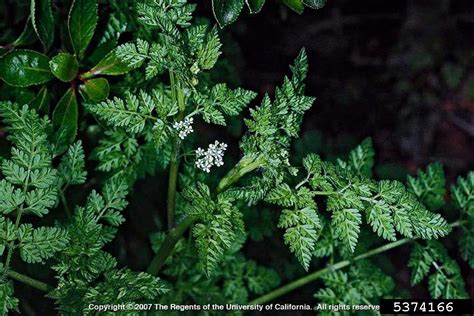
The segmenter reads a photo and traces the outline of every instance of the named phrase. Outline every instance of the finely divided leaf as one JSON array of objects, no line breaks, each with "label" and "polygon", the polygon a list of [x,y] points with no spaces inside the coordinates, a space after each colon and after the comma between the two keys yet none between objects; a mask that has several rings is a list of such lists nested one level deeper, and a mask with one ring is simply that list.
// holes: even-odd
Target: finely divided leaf
[{"label": "finely divided leaf", "polygon": [[335,236],[337,236],[351,252],[354,252],[355,248],[357,244],[360,231],[361,220],[361,216],[358,210],[354,209],[339,209],[334,211],[333,211],[331,224],[333,227]]},{"label": "finely divided leaf", "polygon": [[77,141],[69,146],[68,150],[62,158],[58,168],[58,174],[61,180],[61,184],[66,186],[70,185],[83,184],[86,179],[87,173],[85,170],[85,157],[84,152],[81,141]]},{"label": "finely divided leaf", "polygon": [[19,239],[20,243],[19,247],[21,258],[28,263],[44,263],[44,260],[53,257],[55,253],[65,248],[68,242],[67,231],[54,227],[42,227],[34,229],[28,224],[23,224],[23,227],[20,226],[20,231],[23,231]]},{"label": "finely divided leaf", "polygon": [[315,244],[318,238],[321,227],[318,216],[315,210],[310,208],[306,208],[299,210],[284,210],[281,215],[278,227],[286,229],[284,236],[285,244],[289,245],[290,251],[294,253],[305,270],[308,270]]},{"label": "finely divided leaf", "polygon": [[440,163],[434,163],[427,166],[426,171],[419,170],[416,178],[408,175],[408,191],[416,195],[417,198],[431,210],[436,210],[444,205],[444,196],[446,192],[445,185],[445,178],[443,168]]}]

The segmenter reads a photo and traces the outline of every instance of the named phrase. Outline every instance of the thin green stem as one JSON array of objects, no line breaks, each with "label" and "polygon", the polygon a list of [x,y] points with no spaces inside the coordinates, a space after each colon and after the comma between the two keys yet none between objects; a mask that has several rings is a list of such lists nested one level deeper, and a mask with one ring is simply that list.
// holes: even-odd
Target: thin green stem
[{"label": "thin green stem", "polygon": [[50,285],[38,280],[32,278],[23,274],[16,272],[12,270],[8,270],[6,273],[8,277],[37,289],[45,292],[49,292],[53,290],[55,288]]},{"label": "thin green stem", "polygon": [[169,176],[168,186],[167,203],[167,213],[168,229],[171,231],[175,226],[175,213],[176,199],[177,179],[178,175],[179,163],[177,157],[173,157],[170,163]]},{"label": "thin green stem", "polygon": [[266,303],[275,299],[292,291],[316,280],[325,273],[338,270],[345,267],[350,265],[353,262],[367,258],[386,251],[397,247],[412,241],[412,239],[406,238],[382,246],[374,249],[356,257],[351,260],[344,260],[328,266],[287,284],[249,302],[249,304],[261,304]]},{"label": "thin green stem", "polygon": [[308,173],[305,179],[304,179],[295,186],[295,190],[297,190],[302,186],[308,182],[311,175],[311,173]]},{"label": "thin green stem", "polygon": [[157,275],[165,263],[167,258],[169,257],[176,244],[181,237],[186,231],[197,219],[196,217],[192,216],[187,216],[184,220],[180,222],[178,226],[172,229],[167,236],[167,237],[148,267],[147,272],[153,275]]},{"label": "thin green stem", "polygon": [[[169,175],[167,199],[167,214],[168,228],[170,231],[174,228],[176,223],[175,220],[176,196],[177,184],[179,166],[180,154],[179,156],[180,148],[180,139],[176,136],[174,140],[173,145],[170,164]],[[171,70],[169,73],[171,86],[172,98],[174,102],[177,102],[179,110],[177,117],[177,120],[180,121],[184,118],[185,110],[185,103],[184,92],[180,84],[176,79],[174,74]]]},{"label": "thin green stem", "polygon": [[[4,269],[5,273],[8,273],[12,257],[15,246],[14,241],[13,239],[8,245],[8,248],[6,260],[4,265]],[[22,205],[18,212],[15,223],[15,231],[17,231],[19,227],[20,221],[23,211],[24,208],[23,205]]]},{"label": "thin green stem", "polygon": [[313,191],[311,192],[315,195],[322,196],[327,196],[335,194],[335,192],[329,191]]},{"label": "thin green stem", "polygon": [[[167,258],[169,257],[177,242],[188,229],[198,218],[194,216],[189,216],[182,220],[177,227],[171,229],[167,237],[148,267],[147,272],[153,275],[157,275],[165,263]],[[263,157],[244,157],[220,182],[216,191],[221,192],[240,179],[245,174],[259,167],[263,162]]]},{"label": "thin green stem", "polygon": [[[249,302],[249,304],[261,304],[266,303],[286,294],[316,280],[326,273],[338,270],[348,266],[354,262],[371,257],[384,252],[408,243],[415,240],[410,238],[405,238],[400,240],[386,244],[368,251],[349,260],[344,260],[328,266],[322,269],[318,270],[303,277],[287,284],[268,293]],[[453,228],[461,225],[461,222],[457,221],[449,225]]]},{"label": "thin green stem", "polygon": [[60,195],[61,203],[62,203],[65,210],[66,214],[69,219],[72,217],[72,214],[66,199],[65,194],[65,189],[61,191]]}]

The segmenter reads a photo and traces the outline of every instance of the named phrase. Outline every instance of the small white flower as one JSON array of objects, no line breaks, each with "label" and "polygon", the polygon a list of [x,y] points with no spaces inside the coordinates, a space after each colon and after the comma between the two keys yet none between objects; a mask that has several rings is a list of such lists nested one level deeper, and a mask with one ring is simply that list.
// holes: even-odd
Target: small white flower
[{"label": "small white flower", "polygon": [[223,143],[218,143],[220,142],[216,141],[214,143],[209,145],[207,151],[203,151],[205,150],[199,147],[196,151],[196,157],[198,158],[195,163],[198,168],[208,173],[210,172],[210,168],[215,165],[215,166],[219,167],[224,164],[223,160],[223,156],[227,148],[227,144]]},{"label": "small white flower", "polygon": [[193,122],[193,118],[191,117],[189,118],[187,118],[182,121],[176,122],[173,124],[173,128],[178,132],[178,137],[183,140],[186,136],[193,132],[193,128],[192,126]]}]

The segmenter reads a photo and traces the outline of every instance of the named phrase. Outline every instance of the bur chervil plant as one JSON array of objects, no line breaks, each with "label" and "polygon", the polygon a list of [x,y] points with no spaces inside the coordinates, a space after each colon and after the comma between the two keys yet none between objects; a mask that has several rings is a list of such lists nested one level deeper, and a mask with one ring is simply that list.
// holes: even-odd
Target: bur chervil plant
[{"label": "bur chervil plant", "polygon": [[[42,300],[54,302],[55,311],[67,315],[96,314],[100,305],[115,304],[127,306],[123,313],[137,313],[142,307],[157,304],[195,304],[195,313],[202,304],[264,304],[311,283],[315,299],[311,304],[375,304],[382,298],[403,296],[393,274],[372,258],[389,256],[391,250],[405,245],[412,252],[405,263],[411,270],[411,285],[424,284],[433,298],[461,298],[468,297],[457,257],[447,250],[442,238],[454,234],[459,237],[460,256],[473,267],[474,173],[461,177],[448,193],[442,164],[434,163],[403,181],[374,178],[375,153],[371,139],[365,139],[346,156],[329,160],[316,152],[297,158],[291,144],[299,138],[304,115],[315,103],[315,97],[305,95],[305,79],[309,71],[305,49],[296,56],[288,74],[274,93],[258,97],[256,93],[222,81],[220,29],[210,21],[193,16],[197,5],[184,0],[158,0],[118,1],[77,0],[57,3],[33,0],[8,4],[16,8],[30,8],[22,17],[25,27],[19,37],[5,36],[0,58],[2,141],[0,184],[0,274],[0,313],[27,310],[23,285],[41,291]],[[162,209],[147,211],[148,221],[159,219],[149,233],[151,257],[145,268],[142,261],[127,267],[123,253],[117,252],[116,238],[127,238],[121,229],[130,215],[127,201],[133,196],[140,180],[158,177],[166,197]],[[267,251],[272,260],[260,262],[249,254],[248,244],[265,238],[271,239]],[[238,146],[224,132],[243,118],[245,129]],[[241,12],[216,1],[212,3],[228,18]],[[322,7],[326,1],[286,1],[287,5]],[[294,260],[274,260],[272,245],[286,256],[290,253]],[[209,128],[221,130],[210,139],[196,135]],[[264,2],[246,1],[249,9]],[[451,211],[449,223],[445,218],[445,208]]]}]

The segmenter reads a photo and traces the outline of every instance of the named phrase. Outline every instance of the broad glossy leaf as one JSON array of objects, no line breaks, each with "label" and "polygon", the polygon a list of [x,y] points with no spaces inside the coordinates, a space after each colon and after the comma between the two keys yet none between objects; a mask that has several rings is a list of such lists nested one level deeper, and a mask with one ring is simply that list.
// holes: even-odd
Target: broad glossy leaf
[{"label": "broad glossy leaf", "polygon": [[10,85],[15,86],[23,87],[40,84],[51,80],[53,76],[49,68],[49,58],[45,55],[35,51],[29,50],[14,50],[4,55],[0,59],[0,78]]},{"label": "broad glossy leaf", "polygon": [[52,7],[51,0],[31,0],[31,6],[30,4],[32,24],[36,33],[38,37],[42,43],[45,51],[49,49],[54,39],[54,21],[52,11]]},{"label": "broad glossy leaf", "polygon": [[103,58],[99,63],[86,73],[81,76],[86,79],[91,78],[97,75],[110,75],[112,76],[124,74],[135,68],[130,67],[126,64],[122,62],[116,55],[116,49],[114,49]]},{"label": "broad glossy leaf", "polygon": [[303,13],[304,9],[303,0],[283,0],[283,1],[288,7],[294,11],[299,14]]},{"label": "broad glossy leaf", "polygon": [[84,85],[81,85],[80,89],[93,101],[98,102],[103,100],[107,98],[109,93],[109,84],[106,78],[95,78],[95,79],[91,79],[86,81]]},{"label": "broad glossy leaf", "polygon": [[319,9],[323,8],[326,4],[327,0],[303,0],[303,4],[308,7],[314,9]]},{"label": "broad glossy leaf", "polygon": [[41,88],[41,89],[35,97],[28,103],[30,109],[34,109],[38,111],[47,112],[48,112],[48,109],[50,98],[46,85]]},{"label": "broad glossy leaf", "polygon": [[62,81],[67,82],[71,81],[76,77],[78,70],[78,63],[75,57],[68,53],[60,53],[53,57],[49,63],[52,74]]},{"label": "broad glossy leaf", "polygon": [[265,0],[246,0],[246,3],[248,7],[251,14],[254,14],[260,12],[265,2]]},{"label": "broad glossy leaf", "polygon": [[89,44],[94,34],[98,18],[98,7],[97,0],[74,0],[71,6],[68,19],[68,24],[71,41],[74,50],[79,59],[82,59],[83,55]]},{"label": "broad glossy leaf", "polygon": [[62,145],[66,145],[72,143],[75,138],[77,132],[78,120],[78,107],[77,100],[74,89],[70,87],[60,100],[56,106],[53,113],[52,120],[54,129],[56,132],[56,142]]},{"label": "broad glossy leaf", "polygon": [[216,20],[221,28],[234,22],[238,17],[241,11],[244,4],[244,0],[212,0],[212,6],[214,15]]}]

